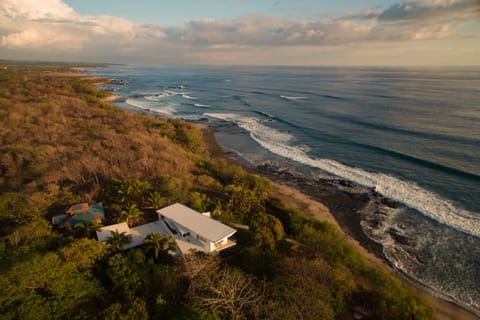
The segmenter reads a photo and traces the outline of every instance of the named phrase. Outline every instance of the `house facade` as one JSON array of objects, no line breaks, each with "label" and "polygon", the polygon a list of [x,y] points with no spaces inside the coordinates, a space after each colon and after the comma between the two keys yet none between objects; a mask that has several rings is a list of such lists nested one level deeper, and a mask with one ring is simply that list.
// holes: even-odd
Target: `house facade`
[{"label": "house facade", "polygon": [[124,232],[129,238],[131,242],[123,246],[123,249],[127,249],[142,245],[145,238],[151,233],[158,233],[172,235],[177,245],[176,255],[189,253],[191,249],[208,253],[217,253],[228,248],[235,246],[236,242],[231,238],[236,232],[236,230],[220,222],[181,204],[177,203],[170,206],[157,210],[159,220],[150,223],[141,225],[131,228],[125,223],[121,223],[104,227],[97,231],[97,237],[98,241],[107,241],[111,236],[111,231]]},{"label": "house facade", "polygon": [[181,204],[177,203],[170,206],[157,210],[159,217],[159,221],[163,222],[174,236],[180,249],[183,251],[190,248],[210,253],[218,252],[237,244],[231,238],[236,232],[236,230],[222,223]]},{"label": "house facade", "polygon": [[159,221],[156,221],[149,223],[130,228],[127,223],[124,222],[116,224],[103,227],[100,230],[96,231],[98,241],[103,242],[107,242],[111,237],[113,232],[124,233],[127,237],[129,241],[127,244],[123,245],[123,249],[128,249],[139,246],[144,244],[144,239],[151,233],[170,234],[167,228]]}]

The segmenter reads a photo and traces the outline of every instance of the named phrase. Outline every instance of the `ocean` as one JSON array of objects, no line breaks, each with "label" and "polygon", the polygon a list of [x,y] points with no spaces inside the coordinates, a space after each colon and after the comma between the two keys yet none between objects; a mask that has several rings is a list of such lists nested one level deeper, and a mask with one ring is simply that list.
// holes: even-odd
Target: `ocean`
[{"label": "ocean", "polygon": [[[381,225],[368,222],[374,213],[365,208],[362,214],[362,229],[367,236],[383,246],[383,252],[392,265],[402,273],[422,284],[433,292],[480,314],[480,67],[406,68],[350,67],[218,67],[146,68],[123,66],[88,69],[92,75],[119,80],[102,87],[125,98],[114,104],[132,110],[201,122],[219,128],[216,139],[222,147],[254,165],[268,161],[297,167],[308,179],[323,176],[338,177],[369,188],[402,204],[399,208],[384,209]],[[410,241],[398,241],[399,234]]]}]

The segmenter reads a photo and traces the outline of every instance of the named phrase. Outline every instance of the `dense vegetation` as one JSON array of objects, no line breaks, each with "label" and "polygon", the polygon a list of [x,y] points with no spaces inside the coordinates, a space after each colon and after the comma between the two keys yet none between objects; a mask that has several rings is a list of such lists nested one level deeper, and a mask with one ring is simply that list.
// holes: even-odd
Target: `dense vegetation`
[{"label": "dense vegetation", "polygon": [[[286,203],[269,195],[270,183],[219,156],[205,141],[207,130],[180,120],[168,120],[118,109],[103,102],[106,93],[95,88],[93,81],[65,74],[70,70],[51,66],[5,65],[0,68],[0,254],[0,318],[5,319],[343,319],[351,319],[354,311],[369,319],[430,319],[433,311],[407,286],[386,273],[368,266],[357,252],[345,241],[341,232],[330,224],[305,217],[301,212],[290,209]],[[242,246],[239,250],[223,258],[194,254],[177,261],[165,253],[172,244],[170,240],[151,235],[144,247],[121,251],[121,235],[115,235],[110,244],[98,243],[93,235],[98,224],[88,223],[65,229],[52,228],[50,218],[68,206],[82,201],[93,202],[102,201],[106,209],[107,223],[121,221],[134,225],[151,219],[154,209],[176,202],[182,202],[200,211],[211,210],[217,219],[249,225],[249,230],[239,230],[238,239]]]}]

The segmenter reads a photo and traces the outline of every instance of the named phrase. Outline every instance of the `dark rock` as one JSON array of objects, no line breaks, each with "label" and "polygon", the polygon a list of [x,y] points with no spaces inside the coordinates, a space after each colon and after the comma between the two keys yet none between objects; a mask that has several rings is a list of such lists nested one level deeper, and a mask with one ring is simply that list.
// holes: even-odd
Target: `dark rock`
[{"label": "dark rock", "polygon": [[388,198],[382,197],[381,202],[383,204],[391,208],[398,208],[400,207],[400,203],[394,200]]},{"label": "dark rock", "polygon": [[361,196],[361,200],[367,202],[370,200],[370,195],[367,193],[363,193]]},{"label": "dark rock", "polygon": [[353,182],[346,180],[340,180],[338,183],[339,185],[347,187],[355,187],[355,184]]},{"label": "dark rock", "polygon": [[110,84],[119,85],[124,85],[126,84],[126,80],[120,79],[110,79]]},{"label": "dark rock", "polygon": [[403,235],[401,230],[394,228],[390,228],[388,231],[388,232],[392,237],[395,241],[403,245],[408,246],[415,246],[416,244],[416,240],[407,236]]}]

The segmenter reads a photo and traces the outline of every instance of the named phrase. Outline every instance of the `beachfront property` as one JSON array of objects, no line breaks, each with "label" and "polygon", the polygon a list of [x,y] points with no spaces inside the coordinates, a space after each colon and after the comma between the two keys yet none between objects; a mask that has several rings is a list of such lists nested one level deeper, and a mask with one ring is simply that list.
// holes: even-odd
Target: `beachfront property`
[{"label": "beachfront property", "polygon": [[98,203],[89,205],[88,203],[83,203],[74,205],[66,209],[64,214],[58,215],[52,217],[52,224],[63,228],[72,226],[78,224],[93,221],[101,222],[105,217],[104,211],[102,203]]},{"label": "beachfront property", "polygon": [[177,203],[170,206],[157,210],[159,217],[159,221],[163,222],[173,234],[177,242],[178,248],[194,246],[198,250],[209,253],[218,252],[236,245],[236,242],[231,239],[236,230],[194,210],[181,204]]},{"label": "beachfront property", "polygon": [[100,230],[96,231],[97,239],[101,242],[105,242],[109,240],[112,235],[112,232],[124,233],[127,237],[129,241],[128,243],[123,245],[123,249],[128,249],[139,246],[144,244],[144,239],[151,233],[170,234],[168,229],[164,225],[158,221],[155,221],[150,223],[141,225],[136,227],[130,228],[126,222],[110,225],[101,228]]},{"label": "beachfront property", "polygon": [[107,241],[111,237],[112,231],[123,233],[128,237],[130,242],[124,245],[122,249],[127,249],[139,246],[143,244],[146,237],[151,233],[156,233],[172,235],[177,245],[176,255],[186,254],[193,250],[209,253],[218,253],[226,249],[236,246],[236,242],[232,238],[236,230],[216,220],[210,218],[208,214],[203,214],[181,204],[177,203],[170,206],[157,210],[158,220],[150,223],[131,228],[124,222],[103,227],[96,232],[98,241]]}]

